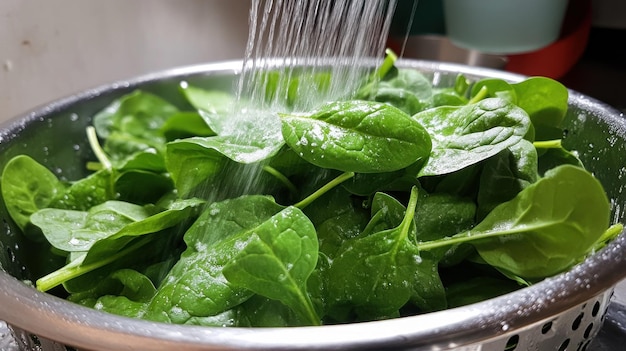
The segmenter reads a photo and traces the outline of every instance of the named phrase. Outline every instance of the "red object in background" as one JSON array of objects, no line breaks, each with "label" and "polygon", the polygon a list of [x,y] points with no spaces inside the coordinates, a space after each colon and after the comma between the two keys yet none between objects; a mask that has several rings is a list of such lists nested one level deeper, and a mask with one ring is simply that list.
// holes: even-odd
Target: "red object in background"
[{"label": "red object in background", "polygon": [[564,20],[560,35],[558,40],[544,48],[531,52],[522,54],[508,55],[508,61],[505,67],[507,71],[518,73],[530,76],[544,76],[556,79],[560,78],[568,72],[576,63],[580,58],[585,50],[587,44],[592,22],[591,9],[591,0],[570,0],[570,2]]}]

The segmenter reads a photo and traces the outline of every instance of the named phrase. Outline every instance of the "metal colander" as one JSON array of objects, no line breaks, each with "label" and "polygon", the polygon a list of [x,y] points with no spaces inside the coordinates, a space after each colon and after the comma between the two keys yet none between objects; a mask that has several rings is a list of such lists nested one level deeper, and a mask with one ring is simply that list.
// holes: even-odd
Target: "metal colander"
[{"label": "metal colander", "polygon": [[[162,324],[116,316],[76,305],[48,294],[43,294],[22,282],[41,269],[46,259],[29,257],[29,248],[10,220],[2,203],[0,212],[3,223],[0,235],[0,288],[0,318],[11,324],[21,349],[64,350],[67,344],[78,350],[348,350],[479,350],[483,351],[544,350],[585,350],[601,326],[615,285],[626,276],[626,238],[623,233],[606,247],[569,271],[518,291],[476,304],[428,314],[381,321],[317,327],[277,328],[213,328]],[[241,67],[241,62],[227,62],[176,69],[94,89],[50,104],[14,120],[0,131],[0,168],[14,155],[27,153],[71,180],[84,175],[82,165],[91,155],[83,132],[91,117],[115,98],[138,88],[172,99],[176,104],[178,82],[183,80],[200,87],[229,89]],[[580,158],[603,184],[611,200],[614,222],[623,221],[626,196],[623,192],[626,169],[621,157],[626,153],[626,125],[619,112],[604,104],[572,91],[570,95],[570,108],[566,119],[564,145],[579,152]],[[430,77],[437,86],[451,86],[459,72],[471,79],[490,77],[519,81],[524,77],[503,72],[459,65],[407,60],[398,62],[399,66],[417,69]]]}]

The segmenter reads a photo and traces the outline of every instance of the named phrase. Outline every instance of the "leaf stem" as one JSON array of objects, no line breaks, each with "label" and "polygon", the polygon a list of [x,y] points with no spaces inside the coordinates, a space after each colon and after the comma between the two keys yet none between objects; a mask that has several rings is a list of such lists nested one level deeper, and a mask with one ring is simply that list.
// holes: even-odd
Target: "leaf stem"
[{"label": "leaf stem", "polygon": [[336,186],[349,179],[353,177],[356,174],[353,172],[345,172],[340,175],[326,184],[316,191],[302,200],[292,206],[302,209],[330,190]]},{"label": "leaf stem", "polygon": [[410,225],[414,219],[415,211],[418,199],[418,190],[416,186],[414,186],[411,188],[409,201],[407,205],[405,215],[400,225],[401,234],[403,239],[407,237],[410,229]]},{"label": "leaf stem", "polygon": [[122,250],[101,260],[86,265],[82,265],[87,254],[80,257],[61,268],[37,280],[36,283],[37,290],[44,292],[49,290],[65,282],[111,263],[128,254],[138,249],[148,243],[150,238],[144,238]]},{"label": "leaf stem", "polygon": [[295,185],[284,175],[273,167],[267,165],[263,167],[264,171],[270,174],[276,178],[288,188],[290,192],[294,195],[298,193],[298,191]]},{"label": "leaf stem", "polygon": [[104,169],[112,169],[112,164],[104,151],[99,143],[95,128],[92,126],[88,126],[86,130],[87,134],[88,141],[94,153]]},{"label": "leaf stem", "polygon": [[305,310],[303,311],[305,314],[306,319],[314,326],[318,326],[321,325],[320,317],[318,315],[313,306],[313,304],[308,294],[299,294],[302,301],[301,302],[304,307],[305,305]]},{"label": "leaf stem", "polygon": [[603,248],[607,243],[615,238],[623,231],[624,227],[622,223],[616,223],[618,224],[611,225],[602,235],[596,242],[593,246],[594,251],[597,251]]},{"label": "leaf stem", "polygon": [[397,60],[397,55],[389,48],[385,50],[386,56],[383,62],[379,68],[376,71],[375,75],[378,80],[383,79],[384,77],[394,65],[396,60]]},{"label": "leaf stem", "polygon": [[86,169],[90,171],[98,171],[103,169],[103,165],[99,162],[88,161],[86,165]]},{"label": "leaf stem", "polygon": [[537,141],[533,142],[533,146],[536,148],[540,149],[561,148],[562,146],[562,141],[561,139],[557,139],[555,140]]},{"label": "leaf stem", "polygon": [[473,104],[478,102],[482,100],[487,97],[488,91],[487,87],[483,85],[476,95],[469,100],[468,104]]},{"label": "leaf stem", "polygon": [[[470,231],[462,232],[452,236],[430,241],[422,242],[417,244],[419,250],[428,250],[436,248],[449,246],[451,245],[494,237],[497,237],[521,233],[519,229],[509,229],[507,230],[495,230],[484,232],[474,232]],[[543,225],[538,225],[536,226],[528,226],[524,227],[523,231],[530,231]]]}]

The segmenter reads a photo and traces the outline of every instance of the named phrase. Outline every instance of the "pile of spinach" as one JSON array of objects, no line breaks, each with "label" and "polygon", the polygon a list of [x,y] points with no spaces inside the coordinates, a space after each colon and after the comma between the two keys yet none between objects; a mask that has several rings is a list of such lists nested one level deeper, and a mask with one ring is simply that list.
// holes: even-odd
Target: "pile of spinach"
[{"label": "pile of spinach", "polygon": [[[567,89],[551,79],[536,77],[514,84],[496,78],[471,83],[461,74],[452,88],[435,88],[425,76],[414,70],[396,68],[393,53],[350,97],[325,104],[312,112],[253,113],[249,119],[233,117],[234,98],[228,93],[181,85],[180,91],[190,105],[183,109],[147,92],[135,91],[117,100],[95,116],[87,132],[96,159],[86,165],[93,172],[86,178],[66,183],[26,154],[10,160],[2,172],[1,193],[12,219],[31,241],[49,243],[49,250],[67,262],[36,281],[38,290],[52,291],[82,305],[117,314],[163,322],[215,326],[289,326],[331,324],[399,317],[463,305],[506,293],[569,269],[621,232],[621,225],[609,225],[609,202],[601,185],[583,166],[575,153],[561,147],[561,124],[567,109]],[[304,76],[284,87],[266,85],[268,98],[293,104]]]}]

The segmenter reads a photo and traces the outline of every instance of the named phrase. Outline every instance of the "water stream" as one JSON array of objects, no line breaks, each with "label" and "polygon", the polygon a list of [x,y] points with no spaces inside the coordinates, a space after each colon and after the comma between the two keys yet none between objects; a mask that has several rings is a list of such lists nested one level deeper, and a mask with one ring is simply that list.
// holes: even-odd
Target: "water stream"
[{"label": "water stream", "polygon": [[254,157],[262,160],[276,150],[275,145],[283,143],[279,113],[304,111],[308,112],[326,102],[349,98],[363,82],[367,72],[381,62],[384,56],[386,41],[397,0],[252,0],[249,17],[249,36],[244,56],[241,74],[234,88],[236,100],[231,117],[221,123],[222,135],[227,135],[236,143],[260,148],[245,162],[227,166],[217,181],[206,185],[201,195],[211,201],[247,194],[264,192],[259,180],[263,162],[257,162]]},{"label": "water stream", "polygon": [[[271,109],[283,108],[290,92],[298,97],[291,107],[296,110],[309,110],[326,101],[338,99],[352,93],[361,82],[365,71],[363,60],[381,60],[384,53],[387,36],[396,4],[395,0],[253,0],[250,12],[249,36],[243,63],[243,69],[237,88],[237,97],[251,101],[258,106]],[[267,80],[267,71],[278,68],[280,73],[275,81]],[[322,89],[318,86],[321,72],[329,73]],[[271,100],[266,98],[266,91],[273,89],[277,92]],[[305,73],[298,75],[303,65],[313,67]],[[296,75],[299,83],[295,89],[293,81]]]}]

